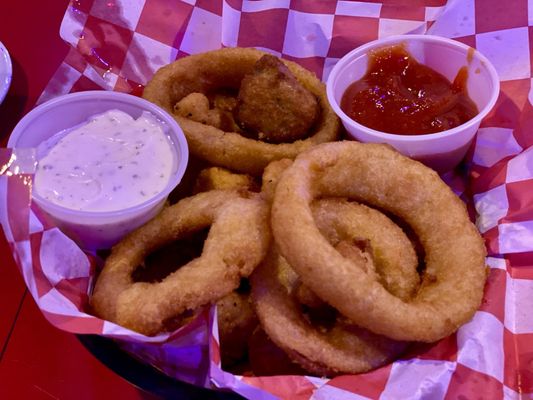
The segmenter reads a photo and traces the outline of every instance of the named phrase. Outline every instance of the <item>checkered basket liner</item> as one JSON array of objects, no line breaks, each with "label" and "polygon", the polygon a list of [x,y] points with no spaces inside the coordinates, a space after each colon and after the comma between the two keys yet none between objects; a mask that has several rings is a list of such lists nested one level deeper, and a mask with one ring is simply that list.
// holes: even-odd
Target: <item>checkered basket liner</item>
[{"label": "checkered basket liner", "polygon": [[58,328],[78,334],[97,334],[115,339],[127,351],[173,377],[202,386],[230,389],[250,399],[453,399],[457,398],[508,399],[533,398],[533,141],[533,94],[531,87],[533,24],[533,2],[525,0],[429,0],[337,1],[273,0],[250,1],[104,0],[73,0],[67,9],[59,33],[72,47],[40,98],[40,103],[61,94],[92,89],[114,90],[140,95],[145,84],[159,67],[187,55],[223,47],[253,46],[299,63],[325,80],[336,61],[350,50],[373,39],[394,34],[423,33],[454,38],[480,50],[494,64],[501,80],[501,92],[494,110],[484,119],[463,167],[442,177],[467,203],[486,242],[490,272],[482,306],[471,321],[450,337],[433,344],[415,346],[398,361],[366,374],[325,379],[306,376],[245,377],[233,375],[220,369],[215,309],[205,308],[192,323],[171,334],[146,337],[90,315],[87,304],[95,273],[101,262],[97,257],[85,254],[56,228],[46,224],[31,205],[31,161],[32,154],[25,149],[0,149],[0,220],[14,256],[31,294],[47,319]]}]

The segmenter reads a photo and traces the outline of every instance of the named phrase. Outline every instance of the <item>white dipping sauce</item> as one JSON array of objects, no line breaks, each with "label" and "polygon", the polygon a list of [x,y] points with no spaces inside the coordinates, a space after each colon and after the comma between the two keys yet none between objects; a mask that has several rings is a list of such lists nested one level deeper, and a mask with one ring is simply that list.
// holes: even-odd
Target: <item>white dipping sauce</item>
[{"label": "white dipping sauce", "polygon": [[94,211],[111,211],[123,209],[143,203],[165,189],[176,165],[176,156],[160,122],[151,113],[145,112],[136,120],[129,115],[119,110],[112,110],[102,114],[94,116],[85,124],[75,127],[63,134],[59,141],[53,137],[45,145],[50,147],[44,157],[39,160],[34,182],[34,189],[39,196],[61,206],[75,210]]}]

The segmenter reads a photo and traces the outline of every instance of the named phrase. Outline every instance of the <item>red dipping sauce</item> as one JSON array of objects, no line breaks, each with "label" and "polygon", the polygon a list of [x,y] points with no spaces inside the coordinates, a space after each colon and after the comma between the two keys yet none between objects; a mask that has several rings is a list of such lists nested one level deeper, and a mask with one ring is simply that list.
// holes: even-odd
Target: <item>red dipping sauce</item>
[{"label": "red dipping sauce", "polygon": [[466,88],[467,72],[466,66],[461,69],[452,83],[439,73],[417,62],[407,51],[402,44],[371,51],[367,72],[363,78],[351,84],[344,93],[341,102],[341,108],[350,118],[369,128],[387,133],[407,135],[416,135],[434,133],[454,128],[473,118],[478,112],[477,107],[468,96]]}]

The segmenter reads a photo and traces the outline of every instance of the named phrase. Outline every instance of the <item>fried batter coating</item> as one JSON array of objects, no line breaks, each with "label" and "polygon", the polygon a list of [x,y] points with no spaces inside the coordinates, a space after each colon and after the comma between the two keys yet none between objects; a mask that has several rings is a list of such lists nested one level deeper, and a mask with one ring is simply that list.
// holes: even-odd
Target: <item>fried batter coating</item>
[{"label": "fried batter coating", "polygon": [[298,279],[295,283],[292,294],[295,299],[301,304],[311,308],[316,308],[321,307],[326,303],[321,299]]},{"label": "fried batter coating", "polygon": [[[249,300],[249,294],[234,291],[221,299],[217,303],[218,323],[221,357],[223,368],[231,367],[243,359],[247,352],[247,342],[258,323],[257,318]],[[201,170],[195,183],[194,193],[216,190],[246,189],[257,191],[259,187],[251,175],[234,173],[226,169],[218,167],[212,167]]]},{"label": "fried batter coating", "polygon": [[191,93],[174,105],[174,114],[184,117],[189,118],[194,121],[220,128],[223,126],[222,118],[222,114],[219,109],[210,109],[209,100],[203,93]]},{"label": "fried batter coating", "polygon": [[[377,367],[397,357],[406,348],[407,343],[390,339],[381,335],[377,335],[354,324],[339,314],[317,295],[294,271],[273,245],[267,256],[251,276],[252,297],[261,325],[274,343],[285,351],[291,359],[307,370],[318,375],[335,375],[339,373],[360,373]],[[394,295],[406,300],[411,298],[419,286],[418,263],[414,247],[403,231],[381,212],[342,198],[321,198],[311,204],[312,218],[318,231],[335,249],[344,260],[351,263],[350,268],[364,274],[369,280],[380,282]],[[291,167],[293,161],[284,159],[270,163],[264,170],[261,195],[269,202],[277,195],[277,186],[285,171]],[[328,285],[327,279],[320,284]],[[331,274],[335,268],[328,268]],[[296,219],[290,223],[300,223]]]},{"label": "fried batter coating", "polygon": [[273,161],[264,168],[263,175],[261,178],[261,192],[266,200],[270,202],[274,199],[274,194],[279,178],[284,171],[292,164],[292,159],[284,158],[280,160]]},{"label": "fried batter coating", "polygon": [[221,299],[217,302],[218,326],[221,356],[223,367],[230,366],[243,359],[247,352],[247,343],[254,330],[257,326],[258,320],[247,293],[241,293],[234,291]]},{"label": "fried batter coating", "polygon": [[318,99],[320,110],[319,115],[305,139],[286,143],[270,143],[245,136],[237,129],[221,129],[194,121],[173,112],[174,105],[193,92],[199,92],[207,95],[228,89],[238,91],[244,76],[252,72],[255,64],[266,52],[251,48],[224,48],[219,50],[184,57],[158,70],[144,89],[143,97],[171,113],[182,128],[186,137],[191,155],[205,160],[211,164],[228,168],[235,171],[244,172],[257,176],[261,175],[266,165],[272,161],[283,158],[293,158],[301,152],[319,143],[336,140],[339,135],[340,121],[328,102],[325,86],[313,73],[293,62],[285,60],[283,62],[296,77],[300,83]]},{"label": "fried batter coating", "polygon": [[284,159],[273,161],[266,166],[263,173],[262,178],[262,182],[261,191],[265,199],[270,202],[273,200],[274,195],[276,186],[283,171],[289,167],[292,163],[291,159],[284,158]]},{"label": "fried batter coating", "polygon": [[[376,368],[392,360],[405,350],[407,343],[391,340],[383,336],[377,335],[356,326],[349,322],[324,303],[312,298],[312,294],[308,292],[304,298],[298,276],[273,245],[267,256],[250,277],[252,288],[252,300],[262,327],[274,343],[285,351],[289,358],[301,365],[306,370],[319,376],[330,376],[342,373],[359,373]],[[316,319],[299,304],[302,299],[311,309],[318,308],[321,318]]]},{"label": "fried batter coating", "polygon": [[[268,207],[258,194],[242,191],[219,191],[201,193],[181,200],[177,203],[164,209],[158,216],[128,235],[113,248],[97,280],[91,300],[95,315],[146,335],[154,335],[165,330],[169,321],[199,307],[218,301],[238,287],[242,277],[247,277],[262,259],[269,246],[270,234],[268,227]],[[135,282],[132,275],[150,253],[163,246],[207,227],[209,232],[203,246],[201,256],[192,260],[158,282]]]},{"label": "fried batter coating", "polygon": [[238,97],[237,120],[243,129],[256,132],[258,139],[271,143],[290,142],[303,138],[307,136],[320,111],[316,97],[302,85],[298,81],[288,68],[277,57],[267,54],[260,58],[255,65],[253,72],[245,76],[242,81]]},{"label": "fried batter coating", "polygon": [[401,299],[406,301],[414,296],[420,285],[420,278],[417,272],[418,259],[413,245],[401,228],[385,215],[374,209],[358,203],[348,201],[344,199],[320,199],[311,204],[312,215],[321,234],[331,242],[339,254],[357,264],[366,271],[368,277],[382,284],[386,290]]},{"label": "fried batter coating", "polygon": [[229,112],[233,113],[236,108],[238,103],[237,101],[237,97],[227,93],[221,92],[213,94],[212,102],[214,107],[220,110]]},{"label": "fried batter coating", "polygon": [[[439,177],[437,173],[421,164],[402,155],[388,146],[345,141],[319,145],[300,155],[282,175],[276,187],[271,213],[271,223],[275,240],[279,250],[309,288],[355,323],[371,331],[397,340],[433,342],[450,335],[472,318],[482,301],[486,277],[485,261],[486,251],[483,240],[470,220],[464,204]],[[313,217],[312,199],[330,196],[345,197],[361,201],[391,213],[406,222],[417,235],[424,249],[426,269],[419,289],[412,298],[405,300],[391,293],[379,282],[374,280],[341,255],[321,234]]]},{"label": "fried batter coating", "polygon": [[[385,215],[379,211],[358,203],[348,201],[342,198],[327,198],[314,201],[311,205],[312,215],[318,229],[344,258],[349,259],[359,265],[367,274],[370,278],[382,283],[389,292],[402,299],[407,300],[411,298],[419,287],[421,281],[416,269],[418,261],[413,243],[409,240],[404,231]],[[284,171],[292,164],[293,160],[283,159],[272,162],[265,168],[262,180],[262,195],[267,201],[271,202],[274,196],[277,184]]]},{"label": "fried batter coating", "polygon": [[258,191],[258,185],[252,176],[245,174],[240,174],[234,173],[226,169],[218,167],[211,167],[202,170],[197,177],[193,191],[195,193],[203,192],[213,190],[224,190],[244,188],[253,191]]}]

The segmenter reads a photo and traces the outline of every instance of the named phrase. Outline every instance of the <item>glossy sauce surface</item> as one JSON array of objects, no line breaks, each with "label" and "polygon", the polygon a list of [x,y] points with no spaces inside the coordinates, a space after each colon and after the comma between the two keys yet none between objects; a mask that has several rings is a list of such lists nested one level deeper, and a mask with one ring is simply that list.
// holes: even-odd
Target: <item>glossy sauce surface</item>
[{"label": "glossy sauce surface", "polygon": [[341,108],[348,116],[364,126],[380,131],[394,134],[415,135],[439,132],[456,127],[473,118],[478,112],[477,107],[467,95],[466,84],[468,71],[466,67],[461,68],[453,82],[449,82],[445,77],[432,69],[417,62],[406,50],[402,44],[375,50],[370,54],[368,69],[363,78],[351,84],[344,93],[341,102]]},{"label": "glossy sauce surface", "polygon": [[90,211],[110,211],[123,209],[140,204],[155,196],[166,188],[175,166],[175,154],[161,124],[150,113],[146,113],[135,119],[122,111],[113,110],[94,116],[87,123],[61,134],[60,139],[54,137],[44,143],[42,151],[46,154],[39,161],[35,176],[34,189],[40,196],[54,203],[70,209]]}]

